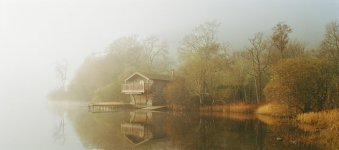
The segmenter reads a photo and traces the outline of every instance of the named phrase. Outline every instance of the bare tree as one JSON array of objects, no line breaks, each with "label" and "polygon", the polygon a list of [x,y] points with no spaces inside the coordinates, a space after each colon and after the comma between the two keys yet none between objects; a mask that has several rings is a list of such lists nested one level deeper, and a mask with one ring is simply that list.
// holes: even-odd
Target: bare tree
[{"label": "bare tree", "polygon": [[255,81],[256,95],[257,102],[259,102],[262,100],[263,86],[263,75],[265,70],[267,66],[267,62],[266,64],[265,59],[267,53],[268,45],[266,41],[265,41],[263,37],[263,33],[259,32],[254,35],[254,37],[249,40],[251,44],[252,45],[248,48],[247,49],[252,66],[252,71],[249,73],[254,77]]},{"label": "bare tree", "polygon": [[148,37],[150,38],[146,38],[143,42],[144,49],[145,51],[146,63],[148,71],[152,72],[154,68],[154,63],[156,63],[159,61],[165,60],[168,53],[167,51],[167,47],[165,42],[161,41],[156,37]]},{"label": "bare tree", "polygon": [[296,40],[294,40],[288,43],[285,55],[286,58],[289,58],[296,57],[304,55],[305,51],[305,44]]},{"label": "bare tree", "polygon": [[249,79],[253,77],[249,74],[249,70],[251,70],[252,64],[247,61],[248,59],[249,61],[249,55],[247,49],[246,51],[242,51],[234,52],[231,58],[231,67],[228,72],[230,75],[231,76],[226,78],[230,79],[228,84],[233,85],[236,91],[237,89],[240,93],[240,95],[234,96],[233,100],[241,99],[245,101],[247,101],[251,98],[250,97],[249,84],[250,84]]},{"label": "bare tree", "polygon": [[324,38],[321,43],[321,53],[332,61],[335,63],[333,64],[339,65],[339,26],[338,22],[334,21],[334,22],[329,23],[326,28],[326,32],[324,36]]},{"label": "bare tree", "polygon": [[56,67],[55,68],[56,73],[58,78],[59,78],[61,84],[60,87],[65,90],[66,89],[66,85],[68,78],[68,69],[69,65],[67,61],[65,60],[61,63],[57,63]]},{"label": "bare tree", "polygon": [[187,87],[191,95],[199,97],[200,103],[203,104],[206,100],[210,98],[214,95],[218,81],[218,77],[220,73],[221,68],[223,64],[222,63],[226,55],[224,54],[227,47],[222,45],[217,39],[217,29],[219,24],[215,22],[208,22],[201,25],[194,29],[193,32],[185,37],[183,43],[180,48],[179,52],[181,57],[184,62],[183,64],[184,72],[186,76]]},{"label": "bare tree", "polygon": [[324,37],[324,38],[321,43],[320,50],[320,54],[324,57],[331,61],[335,67],[336,77],[336,78],[333,83],[334,83],[335,89],[336,97],[339,97],[339,23],[335,21],[333,21],[327,25],[326,30]]}]

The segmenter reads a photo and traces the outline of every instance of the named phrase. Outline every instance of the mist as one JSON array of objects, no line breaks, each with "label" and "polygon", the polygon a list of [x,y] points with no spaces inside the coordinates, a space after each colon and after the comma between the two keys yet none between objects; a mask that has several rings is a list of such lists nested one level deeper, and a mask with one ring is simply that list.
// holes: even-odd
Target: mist
[{"label": "mist", "polygon": [[144,1],[91,1],[44,1],[36,0],[32,1],[16,0],[7,1],[2,0],[0,4],[0,31],[1,53],[0,64],[2,69],[1,82],[1,90],[11,98],[19,90],[22,95],[29,95],[33,92],[43,93],[56,85],[54,68],[56,63],[67,60],[72,75],[87,55],[103,52],[116,38],[133,35],[146,36],[154,35],[167,42],[170,47],[170,53],[174,55],[181,39],[196,26],[207,21],[215,20],[221,23],[219,34],[221,40],[229,42],[234,50],[242,49],[252,34],[260,31],[269,33],[273,25],[281,21],[288,23],[294,30],[292,37],[297,37],[301,41],[305,42],[307,47],[316,47],[321,39],[326,23],[338,18],[338,1],[333,0],[327,1],[278,1],[272,2],[260,1],[199,1],[154,1],[150,0]]},{"label": "mist", "polygon": [[[68,76],[68,81],[72,79],[81,65],[88,56],[100,54],[108,50],[111,43],[122,37],[133,36],[143,38],[151,36],[155,36],[167,43],[170,56],[176,59],[178,47],[182,44],[182,39],[197,26],[206,22],[215,21],[221,24],[217,31],[219,40],[229,43],[231,51],[243,50],[248,44],[248,40],[255,32],[262,32],[270,36],[273,26],[280,22],[286,23],[292,27],[291,40],[296,39],[304,43],[308,49],[317,48],[323,36],[326,24],[339,18],[339,1],[335,0],[320,1],[316,0],[282,0],[272,1],[258,0],[254,1],[238,0],[215,0],[211,1],[203,0],[167,0],[119,0],[115,1],[107,0],[96,1],[92,0],[61,0],[55,1],[33,0],[0,0],[0,91],[2,106],[0,106],[2,114],[11,113],[20,118],[23,109],[33,112],[32,116],[40,111],[34,107],[47,107],[47,95],[50,91],[59,86],[60,82],[57,77],[55,68],[58,63],[65,62],[69,63]],[[20,125],[26,122],[1,115],[6,123],[2,129],[13,128],[12,124]],[[41,118],[49,118],[45,116],[37,116]]]}]

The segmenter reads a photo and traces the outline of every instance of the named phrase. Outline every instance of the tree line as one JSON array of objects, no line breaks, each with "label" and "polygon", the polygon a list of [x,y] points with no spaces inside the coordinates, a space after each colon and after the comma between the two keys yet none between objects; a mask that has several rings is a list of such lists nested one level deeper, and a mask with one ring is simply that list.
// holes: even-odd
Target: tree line
[{"label": "tree line", "polygon": [[106,49],[104,54],[98,55],[92,55],[86,58],[76,75],[71,81],[67,88],[67,94],[69,98],[76,99],[98,101],[127,100],[126,95],[121,94],[121,84],[124,78],[136,71],[150,73],[169,74],[174,68],[176,77],[168,85],[164,91],[166,99],[169,103],[189,106],[195,104],[212,104],[218,102],[231,102],[240,101],[254,103],[262,103],[268,101],[278,101],[298,109],[303,112],[338,107],[339,95],[339,22],[333,21],[327,25],[321,43],[317,48],[307,49],[304,43],[297,40],[291,40],[290,35],[293,31],[292,27],[281,21],[272,28],[272,33],[268,35],[262,32],[255,33],[249,40],[246,48],[232,52],[229,44],[222,42],[218,39],[218,28],[220,24],[216,22],[208,22],[198,26],[189,34],[184,37],[177,51],[178,55],[177,61],[169,56],[167,44],[156,37],[150,37],[142,38],[134,36],[117,39]]}]

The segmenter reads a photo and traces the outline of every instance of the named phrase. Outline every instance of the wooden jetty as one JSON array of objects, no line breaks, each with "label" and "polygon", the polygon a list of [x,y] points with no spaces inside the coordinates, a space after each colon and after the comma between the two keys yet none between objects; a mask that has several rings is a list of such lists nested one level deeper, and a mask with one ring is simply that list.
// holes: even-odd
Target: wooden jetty
[{"label": "wooden jetty", "polygon": [[131,104],[127,103],[115,102],[99,102],[95,103],[92,103],[88,105],[89,111],[93,113],[108,112],[112,112],[116,111],[120,108],[127,108],[131,107]]},{"label": "wooden jetty", "polygon": [[136,107],[133,105],[129,103],[113,102],[98,102],[94,103],[90,103],[88,106],[89,112],[95,113],[112,112],[118,111],[119,109],[124,108],[133,108],[145,110],[166,110],[167,108],[167,106],[150,106],[140,107]]}]

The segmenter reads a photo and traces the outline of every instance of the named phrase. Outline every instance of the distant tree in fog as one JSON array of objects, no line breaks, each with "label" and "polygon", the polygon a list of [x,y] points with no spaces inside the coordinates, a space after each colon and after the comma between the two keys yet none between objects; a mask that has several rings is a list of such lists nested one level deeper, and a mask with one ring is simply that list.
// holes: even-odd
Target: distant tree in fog
[{"label": "distant tree in fog", "polygon": [[279,52],[282,59],[285,58],[285,54],[284,53],[286,49],[287,45],[289,41],[289,39],[288,34],[292,32],[292,30],[289,25],[288,25],[284,23],[278,23],[277,25],[273,27],[273,33],[271,38],[274,46]]},{"label": "distant tree in fog", "polygon": [[55,68],[56,74],[60,81],[60,87],[65,90],[66,89],[66,85],[68,77],[68,69],[69,65],[67,61],[65,60],[62,62],[57,63],[56,67]]},{"label": "distant tree in fog", "polygon": [[160,63],[165,60],[168,58],[166,58],[168,54],[167,47],[166,43],[160,40],[159,39],[159,38],[152,36],[154,37],[149,37],[144,40],[143,41],[143,45],[145,57],[146,61],[147,59],[146,65],[148,73],[149,72],[153,72],[155,68],[154,69],[155,64]]},{"label": "distant tree in fog", "polygon": [[330,23],[326,26],[326,29],[324,37],[324,38],[321,43],[320,50],[322,55],[329,59],[331,61],[338,66],[339,66],[339,23],[335,21]]}]

